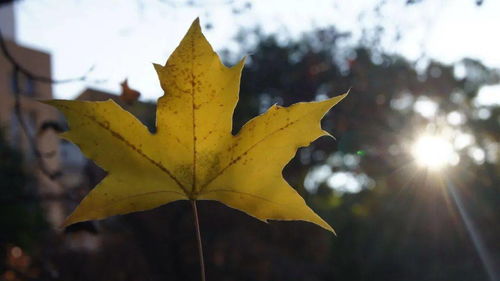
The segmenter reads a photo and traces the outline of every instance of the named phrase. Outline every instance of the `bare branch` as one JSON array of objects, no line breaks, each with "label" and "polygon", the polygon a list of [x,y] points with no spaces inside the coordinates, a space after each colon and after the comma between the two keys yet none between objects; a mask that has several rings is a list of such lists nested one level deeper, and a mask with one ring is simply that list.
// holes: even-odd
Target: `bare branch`
[{"label": "bare branch", "polygon": [[82,81],[86,81],[88,74],[93,70],[93,66],[83,75],[79,77],[58,80],[47,77],[40,75],[35,74],[23,66],[16,60],[7,47],[6,42],[4,38],[1,29],[0,32],[0,50],[4,56],[13,66],[16,70],[16,72],[20,72],[30,79],[41,82],[46,83],[54,84],[58,84]]}]

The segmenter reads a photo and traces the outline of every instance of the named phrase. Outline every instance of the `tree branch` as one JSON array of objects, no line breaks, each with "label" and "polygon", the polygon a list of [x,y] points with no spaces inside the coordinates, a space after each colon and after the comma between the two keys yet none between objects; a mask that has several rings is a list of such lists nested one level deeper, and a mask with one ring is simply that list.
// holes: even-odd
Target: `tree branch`
[{"label": "tree branch", "polygon": [[0,50],[4,56],[9,62],[18,72],[23,73],[27,77],[32,80],[45,83],[56,84],[69,83],[71,82],[86,81],[88,74],[93,70],[93,66],[83,75],[79,77],[57,80],[59,79],[53,79],[49,77],[44,76],[35,74],[20,64],[14,57],[10,52],[7,46],[5,39],[4,39],[2,31],[0,29]]}]

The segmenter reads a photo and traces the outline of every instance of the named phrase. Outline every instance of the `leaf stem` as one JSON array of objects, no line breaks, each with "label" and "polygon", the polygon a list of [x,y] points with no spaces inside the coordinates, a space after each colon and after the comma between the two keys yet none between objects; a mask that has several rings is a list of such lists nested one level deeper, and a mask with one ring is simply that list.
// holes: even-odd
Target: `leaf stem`
[{"label": "leaf stem", "polygon": [[200,226],[197,209],[196,200],[190,200],[192,207],[194,215],[194,222],[196,230],[197,241],[198,247],[200,265],[200,269],[201,279],[202,281],[206,281],[205,272],[205,267],[204,263],[203,250],[201,236]]}]

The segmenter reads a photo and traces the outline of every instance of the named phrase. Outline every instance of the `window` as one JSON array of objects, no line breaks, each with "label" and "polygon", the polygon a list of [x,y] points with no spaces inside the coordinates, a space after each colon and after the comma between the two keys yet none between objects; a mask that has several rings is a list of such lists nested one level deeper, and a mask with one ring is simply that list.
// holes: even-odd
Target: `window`
[{"label": "window", "polygon": [[13,93],[18,93],[25,96],[30,97],[34,97],[35,95],[35,85],[33,79],[27,76],[23,73],[19,71],[15,71],[12,73],[11,84],[11,89]]}]

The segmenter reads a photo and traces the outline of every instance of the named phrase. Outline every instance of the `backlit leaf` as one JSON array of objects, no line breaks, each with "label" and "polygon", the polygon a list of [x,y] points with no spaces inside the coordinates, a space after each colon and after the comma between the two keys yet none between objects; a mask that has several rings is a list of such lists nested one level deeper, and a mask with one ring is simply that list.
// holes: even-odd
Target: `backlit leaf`
[{"label": "backlit leaf", "polygon": [[237,102],[240,78],[244,60],[229,68],[224,66],[202,33],[197,19],[165,65],[154,65],[165,94],[158,100],[157,111],[156,134],[151,134],[145,126],[129,113],[112,101],[94,102],[53,100],[46,102],[63,111],[71,129],[62,136],[80,147],[83,153],[108,172],[108,176],[90,192],[66,221],[65,225],[83,221],[150,209],[177,200],[216,200],[261,220],[301,220],[311,222],[333,232],[332,228],[308,207],[300,196],[282,177],[282,169],[292,158],[299,147],[306,146],[319,137],[328,134],[320,128],[320,120],[328,110],[340,101],[345,95],[318,102],[297,103],[289,107],[272,106],[267,112],[249,121],[236,136],[231,135],[233,113]]}]

